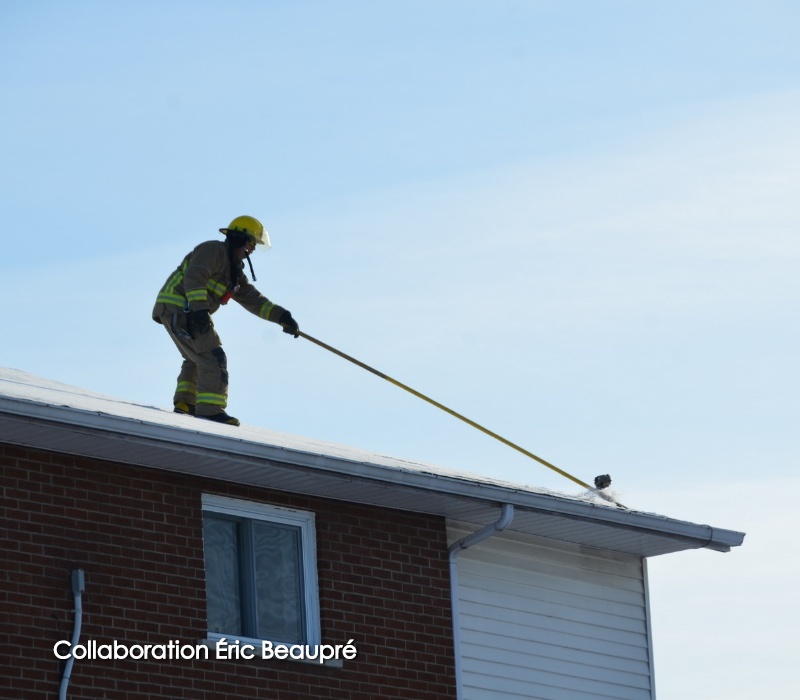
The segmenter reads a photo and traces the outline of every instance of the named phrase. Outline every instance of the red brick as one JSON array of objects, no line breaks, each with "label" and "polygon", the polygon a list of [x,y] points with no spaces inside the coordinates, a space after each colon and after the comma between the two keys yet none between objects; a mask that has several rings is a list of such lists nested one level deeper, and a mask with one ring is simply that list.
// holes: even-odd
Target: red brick
[{"label": "red brick", "polygon": [[143,700],[206,697],[279,697],[283,700],[316,698],[445,700],[455,697],[445,524],[440,518],[357,505],[0,444],[5,528],[0,529],[4,564],[0,580],[0,599],[9,611],[7,647],[14,653],[0,655],[0,695],[6,698],[56,695],[62,669],[51,648],[57,640],[71,638],[73,617],[70,570],[83,567],[86,577],[82,641],[92,638],[101,643],[156,644],[175,639],[190,645],[205,637],[205,592],[202,541],[201,496],[203,492],[312,511],[316,514],[321,617],[323,643],[342,644],[354,638],[359,656],[338,669],[287,661],[76,660],[68,693],[73,700],[128,696]]}]

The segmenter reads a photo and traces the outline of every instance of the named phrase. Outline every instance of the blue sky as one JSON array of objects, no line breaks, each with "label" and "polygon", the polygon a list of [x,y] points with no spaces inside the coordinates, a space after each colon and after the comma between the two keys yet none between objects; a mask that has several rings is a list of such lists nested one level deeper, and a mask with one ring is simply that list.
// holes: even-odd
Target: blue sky
[{"label": "blue sky", "polygon": [[[302,329],[442,402],[583,479],[610,472],[620,501],[638,509],[748,532],[744,547],[725,556],[700,550],[650,561],[658,697],[691,700],[794,697],[793,651],[800,610],[788,595],[800,572],[793,559],[798,464],[800,187],[800,7],[790,2],[439,1],[337,2],[8,2],[0,3],[0,210],[5,220],[0,266],[6,283],[3,365],[149,405],[169,407],[179,358],[163,331],[148,319],[155,292],[185,253],[240,213],[260,217],[272,235],[273,250],[253,256],[259,289],[293,311]],[[246,423],[569,492],[573,484],[373,376],[232,306],[215,317],[232,370],[229,411]]]}]

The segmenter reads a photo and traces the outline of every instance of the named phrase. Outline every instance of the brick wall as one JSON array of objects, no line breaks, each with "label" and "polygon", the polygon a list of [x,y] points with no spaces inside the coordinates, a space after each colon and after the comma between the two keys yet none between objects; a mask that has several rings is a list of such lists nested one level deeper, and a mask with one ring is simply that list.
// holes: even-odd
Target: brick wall
[{"label": "brick wall", "polygon": [[445,525],[439,518],[360,506],[201,479],[195,477],[0,445],[2,524],[0,528],[0,600],[4,617],[3,648],[0,654],[0,697],[10,700],[57,697],[63,663],[52,652],[56,641],[71,638],[73,621],[70,572],[79,567],[86,572],[81,642],[138,644],[195,643],[206,634],[201,507],[202,492],[315,511],[323,644],[344,644],[353,638],[359,656],[338,668],[278,660],[182,660],[76,660],[69,687],[69,699],[253,698],[274,699],[324,698],[437,700],[455,697]]}]

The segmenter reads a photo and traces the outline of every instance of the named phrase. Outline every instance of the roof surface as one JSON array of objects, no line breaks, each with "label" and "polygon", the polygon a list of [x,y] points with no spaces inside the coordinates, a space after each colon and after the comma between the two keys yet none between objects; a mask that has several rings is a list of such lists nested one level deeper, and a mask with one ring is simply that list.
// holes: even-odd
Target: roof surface
[{"label": "roof surface", "polygon": [[80,389],[12,369],[0,368],[0,442],[107,460],[142,467],[160,469],[334,499],[436,515],[481,526],[497,521],[501,504],[510,503],[516,508],[511,530],[644,557],[703,547],[725,552],[742,543],[745,534],[672,519],[659,515],[620,509],[590,493],[570,496],[526,485],[514,484],[442,467],[385,456],[340,445],[248,426],[233,427],[195,419],[153,406],[146,406]]}]

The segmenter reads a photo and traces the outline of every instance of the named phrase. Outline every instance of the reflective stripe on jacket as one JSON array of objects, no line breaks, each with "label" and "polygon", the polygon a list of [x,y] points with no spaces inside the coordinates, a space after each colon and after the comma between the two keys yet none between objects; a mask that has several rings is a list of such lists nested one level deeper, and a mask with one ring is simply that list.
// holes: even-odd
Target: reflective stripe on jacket
[{"label": "reflective stripe on jacket", "polygon": [[[209,310],[212,314],[220,307],[221,299],[231,285],[230,260],[228,247],[224,241],[208,241],[200,244],[186,256],[178,267],[169,277],[158,294],[152,314],[153,319],[160,322],[161,317],[175,313],[176,307],[189,311]],[[231,297],[253,314],[276,323],[285,309],[274,304],[257,290],[249,281],[243,271],[243,263],[239,262],[238,287]]]}]

